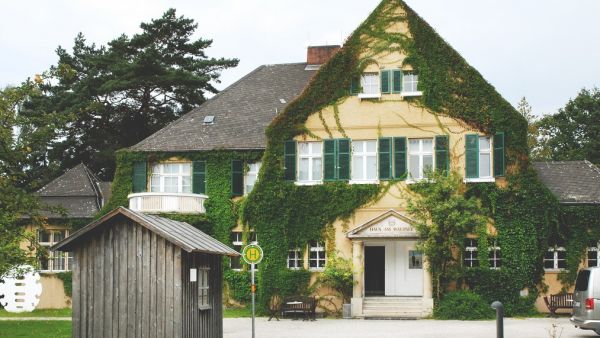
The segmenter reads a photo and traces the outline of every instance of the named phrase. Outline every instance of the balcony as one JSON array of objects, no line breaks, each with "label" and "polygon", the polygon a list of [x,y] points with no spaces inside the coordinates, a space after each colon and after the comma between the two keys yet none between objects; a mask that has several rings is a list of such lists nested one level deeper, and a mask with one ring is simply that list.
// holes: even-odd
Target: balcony
[{"label": "balcony", "polygon": [[136,211],[148,213],[173,213],[196,214],[202,214],[206,212],[204,204],[208,196],[201,194],[164,193],[156,192],[145,192],[143,193],[135,193],[128,195],[130,209]]}]

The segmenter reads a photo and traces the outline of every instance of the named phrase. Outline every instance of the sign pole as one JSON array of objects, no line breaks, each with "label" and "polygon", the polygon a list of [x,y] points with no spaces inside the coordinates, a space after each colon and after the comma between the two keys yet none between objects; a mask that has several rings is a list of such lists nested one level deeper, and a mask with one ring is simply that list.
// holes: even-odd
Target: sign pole
[{"label": "sign pole", "polygon": [[251,265],[251,286],[252,308],[252,338],[255,338],[255,299],[256,295],[255,272],[255,265],[261,262],[263,257],[263,252],[261,247],[256,244],[252,244],[245,246],[242,252],[242,257],[246,263]]},{"label": "sign pole", "polygon": [[252,305],[252,338],[255,338],[255,293],[256,289],[255,280],[255,265],[253,262],[251,265],[251,285]]}]

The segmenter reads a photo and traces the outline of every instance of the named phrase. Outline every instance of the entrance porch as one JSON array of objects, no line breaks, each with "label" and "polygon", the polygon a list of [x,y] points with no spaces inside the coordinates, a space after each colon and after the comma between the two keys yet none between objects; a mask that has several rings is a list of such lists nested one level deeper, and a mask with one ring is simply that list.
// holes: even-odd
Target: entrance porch
[{"label": "entrance porch", "polygon": [[427,268],[427,263],[421,252],[417,250],[417,234],[411,223],[413,221],[393,210],[387,212],[348,232],[347,236],[352,242],[352,249],[355,285],[353,290],[352,307],[352,316],[356,318],[422,318],[430,315],[433,308],[431,278]]}]

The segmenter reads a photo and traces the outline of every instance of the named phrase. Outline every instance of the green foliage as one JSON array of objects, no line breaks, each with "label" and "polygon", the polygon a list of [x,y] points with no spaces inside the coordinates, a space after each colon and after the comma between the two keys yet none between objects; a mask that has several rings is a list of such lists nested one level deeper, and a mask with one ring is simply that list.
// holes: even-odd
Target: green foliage
[{"label": "green foliage", "polygon": [[410,189],[418,194],[408,199],[408,211],[415,221],[414,225],[420,237],[419,246],[423,251],[429,263],[429,267],[434,283],[434,291],[439,301],[449,281],[456,279],[460,270],[460,263],[454,253],[454,249],[462,247],[464,240],[469,233],[484,232],[487,221],[484,211],[478,199],[464,196],[466,187],[458,173],[452,171],[447,176],[443,173],[437,172],[429,173],[428,179],[411,185]]},{"label": "green foliage", "polygon": [[495,317],[494,312],[490,305],[491,303],[486,302],[481,296],[476,293],[467,290],[448,292],[434,310],[434,316],[436,319],[449,320],[474,320],[491,319]]},{"label": "green foliage", "polygon": [[[40,111],[57,112],[71,122],[60,126],[61,137],[55,139],[49,148],[50,161],[59,164],[63,170],[84,162],[100,177],[109,178],[113,177],[115,150],[131,146],[157,131],[184,113],[206,101],[205,93],[218,93],[212,83],[218,83],[221,70],[237,66],[238,59],[212,58],[206,57],[206,51],[212,44],[212,40],[195,38],[197,25],[194,20],[176,15],[175,9],[169,9],[159,18],[140,25],[141,31],[133,36],[121,35],[104,46],[89,45],[82,33],[76,36],[71,54],[60,46],[57,50],[58,63],[47,73],[52,77],[42,84],[43,95],[28,102],[24,107],[23,113],[33,117]],[[42,121],[37,127],[44,126]]]},{"label": "green foliage", "polygon": [[56,274],[55,276],[60,279],[63,283],[63,287],[66,295],[70,297],[72,297],[72,271],[67,271],[69,272],[61,272]]},{"label": "green foliage", "polygon": [[550,154],[552,160],[582,160],[586,159],[596,164],[600,164],[600,125],[598,121],[600,118],[600,89],[596,88],[590,90],[582,89],[575,99],[572,99],[562,108],[556,114],[544,117],[537,125],[540,129],[540,133],[543,137],[543,146]]},{"label": "green foliage", "polygon": [[530,289],[530,294],[526,297],[520,297],[521,286],[513,280],[513,272],[506,269],[491,269],[482,267],[466,269],[464,276],[465,280],[471,291],[480,296],[484,303],[488,306],[494,301],[501,301],[505,308],[505,314],[508,316],[525,316],[535,313],[534,306],[537,296],[535,289]]},{"label": "green foliage", "polygon": [[593,246],[600,241],[600,206],[596,205],[565,205],[560,207],[560,222],[561,228],[560,235],[566,243],[565,247],[566,251],[566,269],[560,273],[558,277],[565,288],[573,286],[575,282],[580,263],[585,256],[586,252],[588,246]]},{"label": "green foliage", "polygon": [[[0,91],[0,150],[0,204],[0,277],[15,265],[30,264],[35,264],[36,260],[33,252],[37,246],[34,235],[26,232],[20,222],[26,217],[31,224],[40,226],[44,224],[44,218],[39,215],[40,206],[38,200],[29,194],[29,190],[37,187],[30,176],[34,172],[31,168],[39,165],[39,152],[43,147],[43,142],[51,133],[47,129],[33,130],[29,128],[29,119],[20,115],[19,107],[30,97],[38,95],[38,87],[29,81],[19,87],[9,88]],[[21,132],[17,135],[12,134],[17,128]],[[27,244],[26,248],[20,248],[23,243]],[[48,120],[48,128],[51,128],[51,124]]]},{"label": "green foliage", "polygon": [[353,279],[352,264],[350,260],[342,258],[336,255],[329,259],[324,271],[319,276],[318,282],[323,285],[331,288],[337,291],[340,295],[344,303],[350,303],[353,291],[353,287],[355,283]]},{"label": "green foliage", "polygon": [[229,298],[241,303],[245,303],[251,300],[250,284],[251,286],[251,276],[250,272],[246,271],[235,271],[228,269],[224,271],[224,281],[227,287],[228,293]]}]

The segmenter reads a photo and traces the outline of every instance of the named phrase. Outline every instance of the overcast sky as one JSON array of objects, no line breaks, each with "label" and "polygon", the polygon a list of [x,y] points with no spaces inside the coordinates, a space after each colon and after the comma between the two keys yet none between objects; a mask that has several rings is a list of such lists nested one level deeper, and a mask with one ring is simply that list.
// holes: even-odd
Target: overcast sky
[{"label": "overcast sky", "polygon": [[[20,0],[16,1],[2,1],[0,15],[0,87],[14,84],[43,71],[56,62],[55,48],[60,45],[70,50],[76,33],[83,32],[89,41],[104,44],[122,33],[130,35],[139,31],[139,24],[161,16],[170,7],[177,8],[178,14],[195,19],[198,24],[198,36],[214,39],[213,47],[208,51],[210,57],[236,57],[241,60],[239,67],[224,72],[218,88],[222,89],[261,64],[267,64],[305,61],[307,45],[338,44],[354,30],[378,4],[379,0],[126,0]],[[431,25],[515,107],[521,97],[526,96],[536,114],[553,113],[583,88],[600,87],[600,0],[405,0]]]}]

